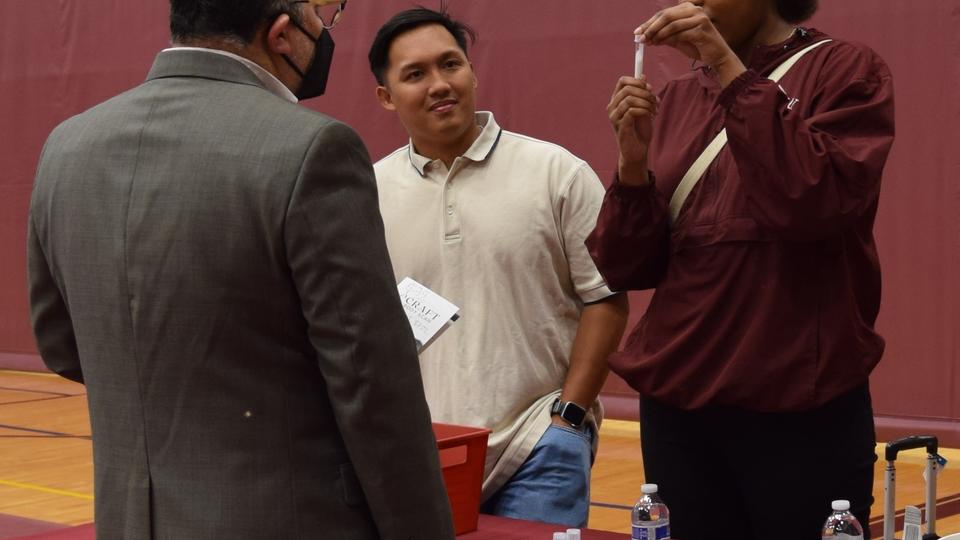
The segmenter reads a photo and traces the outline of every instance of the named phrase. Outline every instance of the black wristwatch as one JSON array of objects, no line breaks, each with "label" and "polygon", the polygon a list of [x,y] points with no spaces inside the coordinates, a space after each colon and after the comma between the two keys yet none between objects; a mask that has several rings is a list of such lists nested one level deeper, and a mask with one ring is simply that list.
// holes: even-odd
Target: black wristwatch
[{"label": "black wristwatch", "polygon": [[551,415],[558,415],[564,420],[569,423],[572,427],[577,428],[584,422],[587,412],[584,408],[572,402],[565,402],[560,400],[560,398],[556,398],[550,409]]}]

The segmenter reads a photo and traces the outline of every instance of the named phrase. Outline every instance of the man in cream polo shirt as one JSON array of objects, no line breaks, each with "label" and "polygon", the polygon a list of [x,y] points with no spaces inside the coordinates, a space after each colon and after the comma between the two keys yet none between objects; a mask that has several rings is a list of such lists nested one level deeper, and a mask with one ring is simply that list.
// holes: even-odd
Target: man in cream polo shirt
[{"label": "man in cream polo shirt", "polygon": [[419,7],[396,15],[380,29],[370,51],[371,68],[378,81],[377,95],[383,107],[397,113],[412,141],[375,165],[388,246],[397,280],[410,276],[461,307],[461,318],[421,354],[421,369],[434,421],[491,428],[483,489],[483,512],[572,526],[585,526],[589,507],[589,476],[602,410],[596,397],[607,375],[606,359],[619,343],[628,313],[626,297],[609,291],[583,244],[594,226],[605,189],[587,164],[560,147],[500,129],[491,112],[475,112],[475,78],[465,50],[471,30],[444,14]]}]

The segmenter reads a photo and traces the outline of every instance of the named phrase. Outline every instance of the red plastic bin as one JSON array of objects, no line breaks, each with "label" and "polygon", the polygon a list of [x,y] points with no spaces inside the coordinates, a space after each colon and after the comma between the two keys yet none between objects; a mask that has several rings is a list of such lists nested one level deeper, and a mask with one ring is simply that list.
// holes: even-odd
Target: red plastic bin
[{"label": "red plastic bin", "polygon": [[434,423],[433,428],[439,451],[443,477],[453,515],[456,535],[463,534],[477,529],[483,475],[489,430],[484,428],[469,427],[447,424]]}]

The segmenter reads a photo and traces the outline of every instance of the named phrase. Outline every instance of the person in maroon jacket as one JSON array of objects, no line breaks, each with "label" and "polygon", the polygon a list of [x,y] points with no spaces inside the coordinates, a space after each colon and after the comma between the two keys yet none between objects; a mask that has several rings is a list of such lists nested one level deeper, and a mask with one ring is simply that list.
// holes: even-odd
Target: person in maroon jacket
[{"label": "person in maroon jacket", "polygon": [[[669,83],[657,95],[645,78],[621,77],[608,108],[619,147],[618,175],[606,195],[596,229],[586,242],[601,272],[613,290],[656,289],[648,310],[610,366],[640,392],[642,447],[647,481],[658,483],[672,514],[673,535],[684,540],[742,538],[815,539],[834,499],[850,499],[854,513],[866,527],[871,504],[876,442],[867,377],[879,360],[885,344],[874,328],[880,302],[880,268],[872,231],[884,165],[894,138],[893,85],[888,67],[871,49],[796,26],[816,11],[816,0],[693,0],[660,11],[636,30],[647,46],[670,46],[695,61],[693,72]],[[708,166],[690,170],[705,148],[724,127],[728,141]],[[767,78],[779,65],[809,47],[777,84]],[[686,198],[673,196],[685,174],[699,180]]]}]

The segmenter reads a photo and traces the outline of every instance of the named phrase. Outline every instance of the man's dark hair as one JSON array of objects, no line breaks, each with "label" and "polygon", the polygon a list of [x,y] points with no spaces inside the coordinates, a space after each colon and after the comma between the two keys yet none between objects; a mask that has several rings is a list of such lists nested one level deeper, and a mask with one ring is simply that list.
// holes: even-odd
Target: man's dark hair
[{"label": "man's dark hair", "polygon": [[385,74],[389,67],[389,50],[394,40],[402,34],[420,27],[433,24],[441,25],[452,35],[461,50],[467,55],[468,47],[468,37],[471,44],[476,41],[476,32],[464,23],[453,19],[445,12],[437,11],[421,7],[401,12],[395,15],[382,26],[378,31],[371,46],[368,56],[372,73],[380,85],[384,85]]},{"label": "man's dark hair", "polygon": [[173,40],[179,42],[201,38],[225,38],[239,40],[246,44],[251,42],[262,24],[270,17],[274,17],[287,12],[295,22],[300,23],[299,11],[292,9],[293,0],[170,0],[170,27]]},{"label": "man's dark hair", "polygon": [[804,21],[810,18],[818,9],[818,0],[776,0],[776,7],[779,14],[786,22],[796,24]]}]

